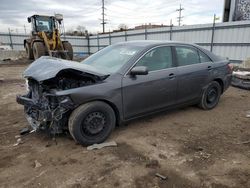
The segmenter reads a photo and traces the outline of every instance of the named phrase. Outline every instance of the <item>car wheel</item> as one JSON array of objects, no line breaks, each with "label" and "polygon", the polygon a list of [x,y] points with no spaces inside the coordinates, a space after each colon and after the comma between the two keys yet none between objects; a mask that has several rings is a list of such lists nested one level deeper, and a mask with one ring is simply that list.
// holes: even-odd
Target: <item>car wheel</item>
[{"label": "car wheel", "polygon": [[209,110],[213,108],[218,104],[221,94],[221,87],[219,83],[215,81],[214,81],[210,83],[209,83],[204,90],[202,94],[201,100],[199,105],[202,109],[207,110]]},{"label": "car wheel", "polygon": [[70,116],[68,125],[69,127],[69,132],[76,142],[86,146],[91,145],[96,143],[100,143],[106,140],[111,133],[115,126],[116,120],[115,114],[112,108],[107,104],[103,102],[99,101],[94,101],[96,102],[92,102],[85,104],[84,104],[75,109]]}]

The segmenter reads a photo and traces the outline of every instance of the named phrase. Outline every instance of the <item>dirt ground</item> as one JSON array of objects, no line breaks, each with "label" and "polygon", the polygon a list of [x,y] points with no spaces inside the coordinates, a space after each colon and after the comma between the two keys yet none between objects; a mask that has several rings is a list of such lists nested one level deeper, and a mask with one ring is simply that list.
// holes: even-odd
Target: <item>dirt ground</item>
[{"label": "dirt ground", "polygon": [[[250,119],[245,116],[250,107],[250,92],[232,87],[222,96],[218,107],[210,111],[203,111],[196,107],[189,107],[159,114],[131,122],[126,126],[119,126],[111,135],[108,141],[116,141],[118,146],[91,151],[87,151],[85,147],[78,145],[67,135],[56,136],[57,143],[43,133],[33,133],[22,137],[23,145],[13,146],[21,129],[28,126],[24,117],[23,108],[15,102],[16,94],[25,93],[25,86],[21,74],[28,65],[27,63],[14,62],[6,65],[0,65],[0,187],[108,187],[136,187],[140,188],[151,187],[168,187],[172,188],[187,187],[201,187],[224,188],[229,187],[242,188],[250,187],[250,143],[245,141],[250,141]],[[156,172],[167,177],[166,181],[155,176]],[[42,166],[35,168],[35,161],[39,162]]]}]

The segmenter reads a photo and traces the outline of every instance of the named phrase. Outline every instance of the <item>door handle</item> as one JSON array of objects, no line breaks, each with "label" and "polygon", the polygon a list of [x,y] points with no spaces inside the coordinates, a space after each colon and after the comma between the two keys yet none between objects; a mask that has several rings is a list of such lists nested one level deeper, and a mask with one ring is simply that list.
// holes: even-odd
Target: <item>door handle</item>
[{"label": "door handle", "polygon": [[170,73],[168,77],[170,78],[168,79],[174,79],[175,78],[175,74],[174,73]]},{"label": "door handle", "polygon": [[207,69],[209,71],[213,70],[212,69],[212,66],[208,66]]}]

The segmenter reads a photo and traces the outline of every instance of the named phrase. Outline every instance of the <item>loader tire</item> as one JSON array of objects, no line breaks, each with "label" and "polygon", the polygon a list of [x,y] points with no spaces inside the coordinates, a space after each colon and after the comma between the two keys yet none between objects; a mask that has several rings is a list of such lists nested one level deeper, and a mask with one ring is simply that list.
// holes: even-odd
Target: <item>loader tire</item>
[{"label": "loader tire", "polygon": [[28,59],[33,60],[34,58],[33,52],[29,43],[26,42],[25,47],[26,52]]},{"label": "loader tire", "polygon": [[73,50],[72,45],[68,42],[63,42],[63,44],[64,50],[68,51],[67,54],[65,54],[63,55],[63,59],[66,59],[73,60]]},{"label": "loader tire", "polygon": [[45,56],[46,54],[46,50],[43,42],[35,42],[33,45],[33,54],[35,59],[37,59],[41,57],[41,56]]}]

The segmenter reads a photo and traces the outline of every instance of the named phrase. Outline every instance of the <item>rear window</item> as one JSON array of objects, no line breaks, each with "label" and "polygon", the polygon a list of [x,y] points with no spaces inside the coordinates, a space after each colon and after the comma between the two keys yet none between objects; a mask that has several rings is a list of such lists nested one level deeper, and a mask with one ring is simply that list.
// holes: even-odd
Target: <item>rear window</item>
[{"label": "rear window", "polygon": [[206,54],[199,50],[200,62],[203,63],[207,62],[211,62],[211,60]]},{"label": "rear window", "polygon": [[184,66],[194,64],[196,64],[200,63],[200,58],[197,50],[189,47],[179,46],[177,46],[176,48],[175,46],[176,52],[178,63],[179,66]]}]

